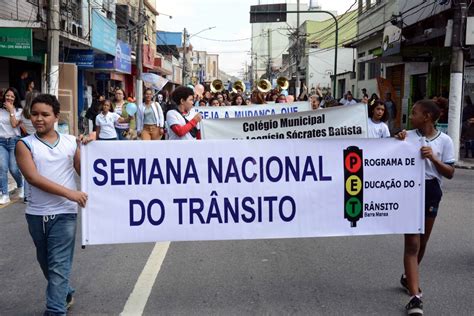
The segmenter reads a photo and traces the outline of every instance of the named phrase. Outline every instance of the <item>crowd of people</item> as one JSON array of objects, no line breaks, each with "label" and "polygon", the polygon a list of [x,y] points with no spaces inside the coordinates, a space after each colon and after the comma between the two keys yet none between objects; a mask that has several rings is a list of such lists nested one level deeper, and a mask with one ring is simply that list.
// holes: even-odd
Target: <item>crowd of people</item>
[{"label": "crowd of people", "polygon": [[[77,211],[77,205],[84,207],[87,202],[87,194],[77,189],[73,173],[80,173],[80,147],[78,141],[85,143],[96,138],[104,141],[129,139],[135,130],[136,137],[145,140],[163,140],[167,123],[167,138],[173,140],[192,140],[200,138],[199,123],[202,118],[195,108],[201,106],[226,106],[250,104],[264,104],[268,102],[292,102],[295,98],[280,91],[271,91],[266,94],[254,89],[249,98],[240,91],[234,93],[205,91],[201,96],[189,87],[182,86],[175,89],[169,97],[165,92],[154,97],[154,90],[145,89],[143,104],[138,105],[135,113],[129,113],[129,104],[122,89],[116,89],[113,101],[97,95],[84,117],[92,121],[95,136],[75,138],[69,135],[61,135],[53,129],[59,117],[60,107],[57,97],[28,91],[23,107],[20,96],[15,88],[7,88],[2,96],[0,114],[0,137],[1,205],[10,202],[7,174],[9,169],[16,182],[18,196],[27,198],[26,215],[29,231],[36,247],[38,261],[48,282],[46,312],[51,313],[66,313],[67,307],[72,304],[74,291],[69,282],[73,253]],[[370,97],[365,93],[360,101],[367,104],[369,116],[369,137],[378,138],[390,137],[391,134],[400,139],[417,135],[426,137],[428,143],[419,150],[426,161],[425,233],[405,235],[404,267],[405,271],[400,281],[412,297],[406,309],[410,312],[422,308],[418,269],[434,224],[441,198],[441,178],[453,178],[454,148],[450,138],[436,129],[436,124],[443,113],[438,100],[420,100],[413,105],[410,117],[413,131],[390,132],[390,120],[396,117],[398,109],[388,93],[383,101],[375,94]],[[313,110],[337,105],[348,106],[358,103],[349,91],[338,101],[317,89],[315,93],[298,98],[310,101]],[[464,135],[472,135],[466,140],[473,149],[474,108],[470,99],[465,99],[470,102],[465,106],[463,118]],[[62,238],[49,238],[54,235]]]}]

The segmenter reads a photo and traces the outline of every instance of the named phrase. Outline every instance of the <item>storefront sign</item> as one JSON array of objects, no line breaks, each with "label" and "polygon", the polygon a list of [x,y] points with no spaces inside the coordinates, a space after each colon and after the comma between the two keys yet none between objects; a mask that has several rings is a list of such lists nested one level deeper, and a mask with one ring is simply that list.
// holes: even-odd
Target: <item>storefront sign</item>
[{"label": "storefront sign", "polygon": [[145,44],[144,46],[143,44],[143,66],[150,69],[154,69],[155,49],[149,45]]},{"label": "storefront sign", "polygon": [[385,27],[383,35],[382,50],[383,48],[383,56],[388,56],[395,55],[400,53],[401,46],[402,30],[398,27],[389,23]]},{"label": "storefront sign", "polygon": [[114,63],[115,70],[122,73],[131,74],[131,50],[130,46],[126,43],[120,40],[117,40],[116,49],[116,53]]},{"label": "storefront sign", "polygon": [[93,10],[92,15],[92,30],[91,43],[93,48],[101,51],[108,54],[115,56],[116,52],[117,27],[115,23],[100,14],[95,10]]},{"label": "storefront sign", "polygon": [[71,63],[75,63],[78,67],[79,68],[94,68],[94,54],[93,50],[87,50],[71,49],[67,54],[67,59],[66,57],[67,62]]},{"label": "storefront sign", "polygon": [[126,43],[121,41],[117,41],[116,48],[116,52],[115,57],[110,55],[104,54],[96,54],[94,62],[94,68],[102,70],[106,70],[129,74],[131,73],[131,51],[130,46]]},{"label": "storefront sign", "polygon": [[28,28],[0,28],[0,56],[19,56],[28,57],[33,56],[33,52],[32,29]]}]

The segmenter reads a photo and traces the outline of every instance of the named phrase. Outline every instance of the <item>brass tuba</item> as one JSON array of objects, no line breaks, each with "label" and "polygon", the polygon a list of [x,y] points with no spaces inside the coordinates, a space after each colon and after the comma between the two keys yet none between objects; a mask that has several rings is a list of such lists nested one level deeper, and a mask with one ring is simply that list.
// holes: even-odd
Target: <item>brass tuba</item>
[{"label": "brass tuba", "polygon": [[282,76],[277,79],[277,85],[280,90],[287,90],[289,87],[289,81],[286,77]]},{"label": "brass tuba", "polygon": [[213,80],[210,87],[213,94],[214,93],[218,93],[223,91],[224,89],[224,85],[222,81],[223,80],[218,79],[214,79],[216,80]]},{"label": "brass tuba", "polygon": [[257,82],[257,88],[260,92],[265,93],[269,92],[272,88],[272,86],[269,80],[265,79],[262,79]]},{"label": "brass tuba", "polygon": [[238,93],[238,89],[242,90],[241,91],[241,93],[244,93],[246,89],[246,87],[243,81],[239,80],[238,80],[233,83],[232,89],[234,93]]}]

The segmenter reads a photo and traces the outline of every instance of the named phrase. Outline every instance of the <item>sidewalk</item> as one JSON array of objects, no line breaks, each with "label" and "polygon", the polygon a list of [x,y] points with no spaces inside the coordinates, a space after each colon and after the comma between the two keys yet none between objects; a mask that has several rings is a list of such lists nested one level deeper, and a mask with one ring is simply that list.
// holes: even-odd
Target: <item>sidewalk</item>
[{"label": "sidewalk", "polygon": [[456,168],[465,169],[474,169],[474,158],[462,158],[457,162],[456,161],[455,166]]}]

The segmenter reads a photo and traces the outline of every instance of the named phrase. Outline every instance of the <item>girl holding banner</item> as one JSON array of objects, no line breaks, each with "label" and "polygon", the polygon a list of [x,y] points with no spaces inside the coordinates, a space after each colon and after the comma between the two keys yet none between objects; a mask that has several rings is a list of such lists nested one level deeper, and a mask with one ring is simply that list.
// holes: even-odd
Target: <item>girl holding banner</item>
[{"label": "girl holding banner", "polygon": [[442,177],[452,178],[455,170],[453,166],[455,159],[453,142],[449,136],[435,129],[435,124],[440,115],[440,110],[436,104],[430,100],[423,100],[418,102],[413,106],[410,118],[412,125],[415,129],[407,132],[404,130],[395,136],[400,139],[404,139],[407,137],[426,137],[426,145],[421,148],[421,153],[425,161],[425,230],[424,234],[405,234],[404,262],[405,274],[403,274],[400,281],[402,286],[406,289],[411,296],[410,301],[406,306],[407,313],[410,315],[423,315],[423,304],[421,300],[422,293],[419,284],[419,265],[423,258],[426,248],[437,214],[442,195],[442,191],[440,186]]}]

